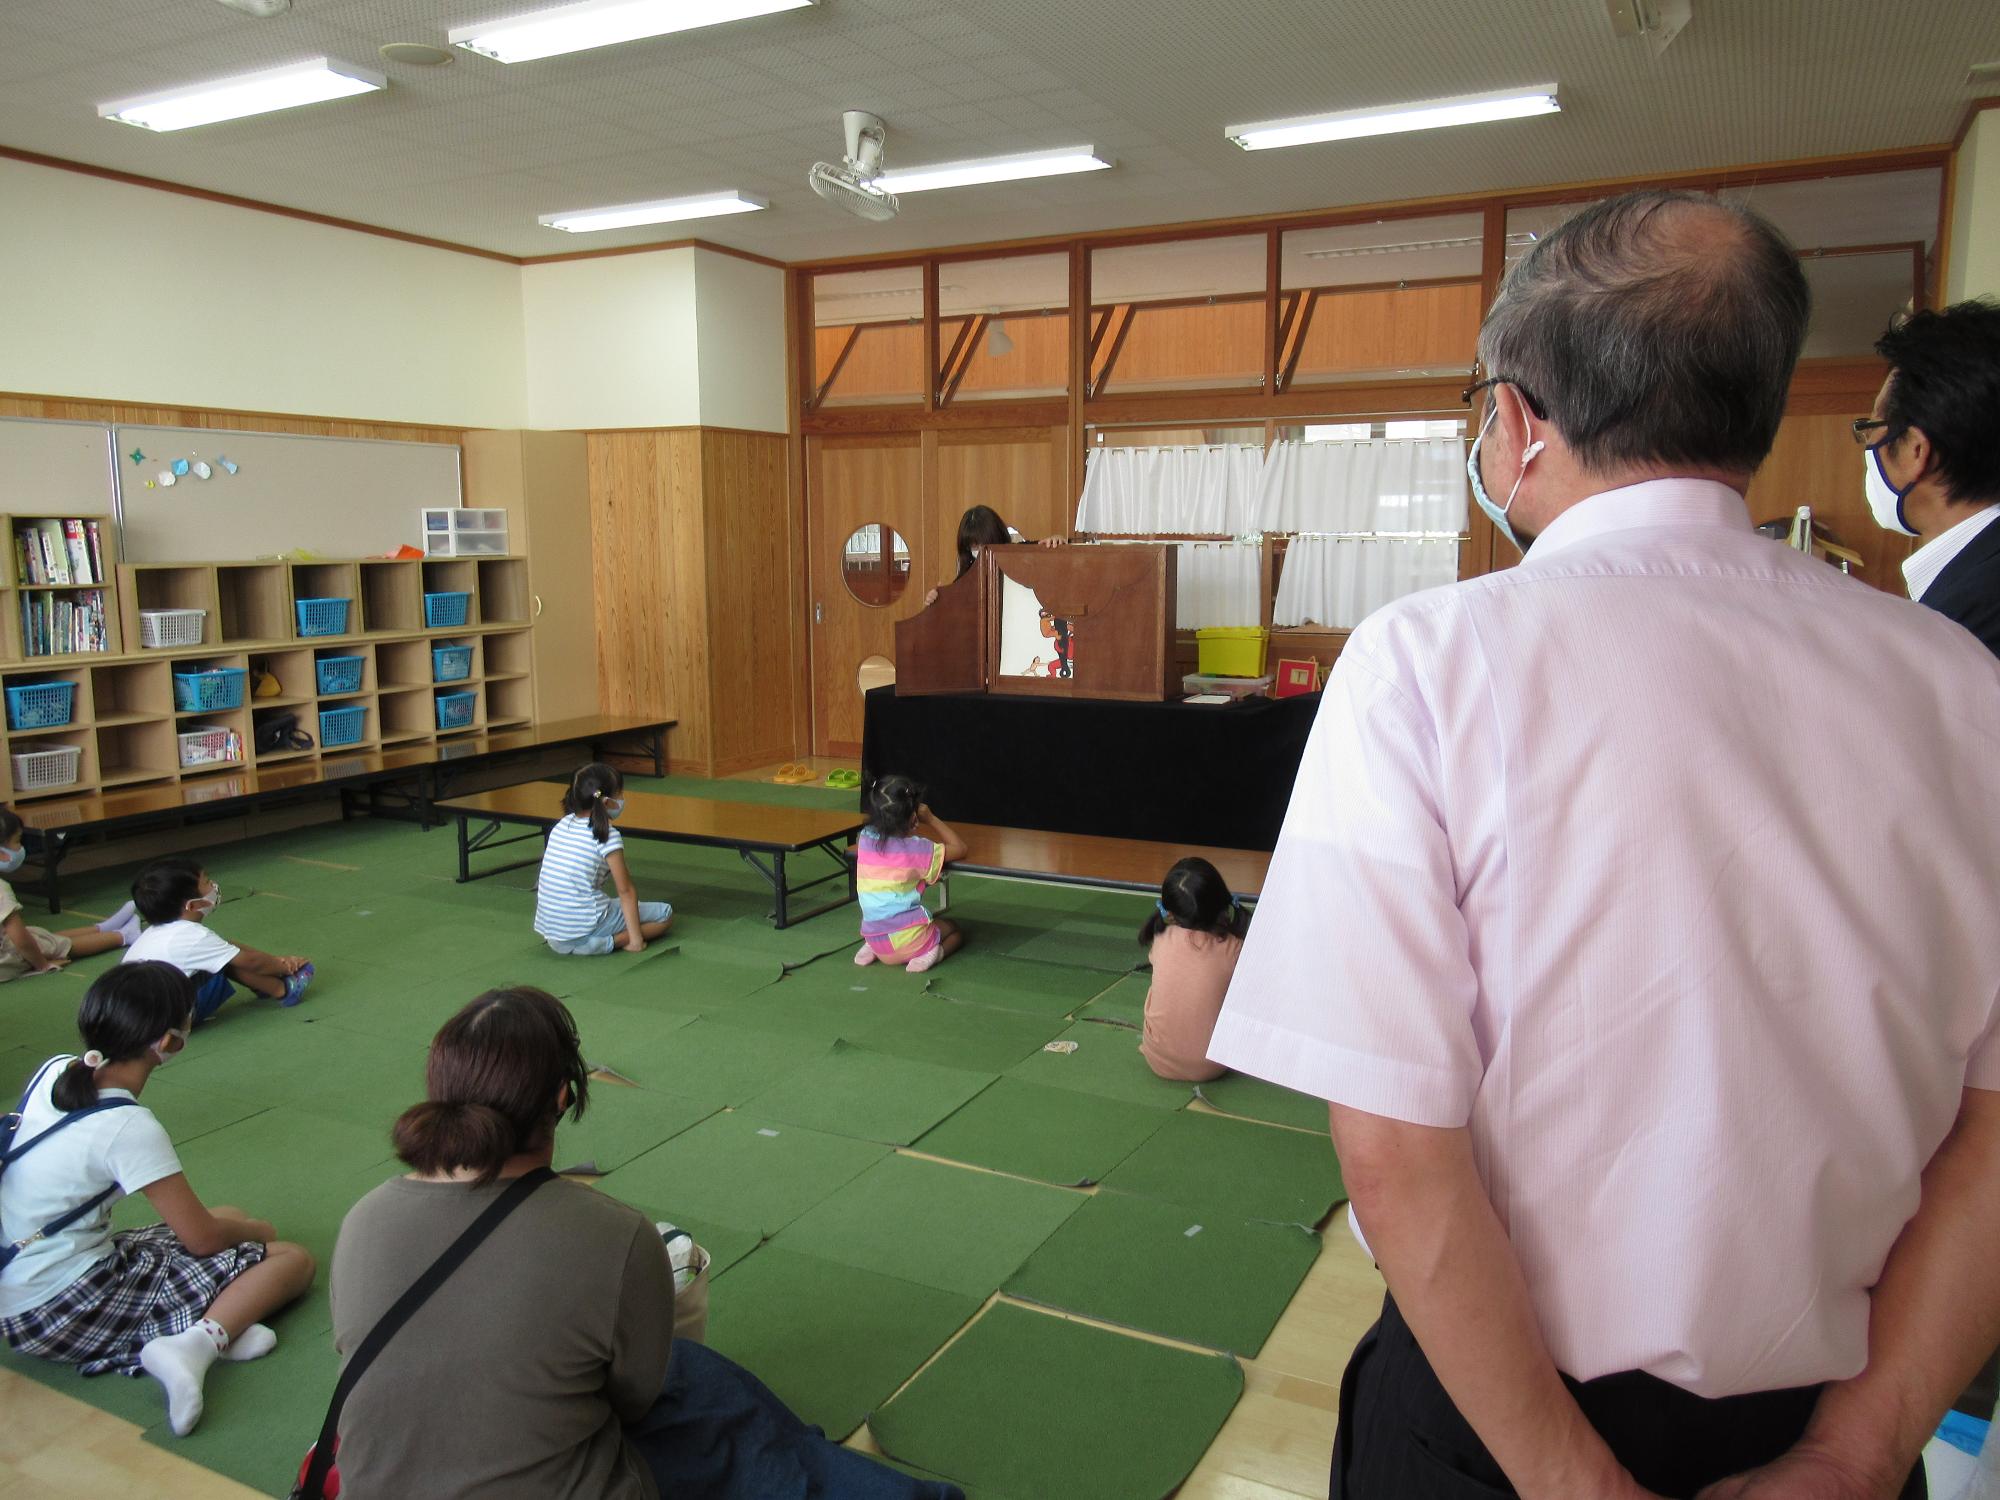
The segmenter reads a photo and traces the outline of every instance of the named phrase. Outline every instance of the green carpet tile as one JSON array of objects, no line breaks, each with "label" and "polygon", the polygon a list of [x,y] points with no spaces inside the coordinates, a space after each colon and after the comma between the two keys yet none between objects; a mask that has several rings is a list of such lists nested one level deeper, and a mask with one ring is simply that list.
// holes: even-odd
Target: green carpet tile
[{"label": "green carpet tile", "polygon": [[[572,1008],[588,1060],[633,1084],[597,1081],[585,1120],[559,1128],[556,1165],[595,1167],[599,1189],[690,1230],[713,1253],[710,1336],[812,1421],[845,1434],[886,1401],[1011,1278],[1029,1295],[1217,1346],[1244,1347],[1283,1303],[1299,1234],[1247,1220],[1303,1219],[1338,1186],[1325,1138],[1194,1116],[1136,1060],[1134,1032],[1143,1001],[1142,897],[958,877],[950,905],[968,947],[925,975],[852,964],[858,915],[851,905],[774,932],[769,887],[730,852],[631,841],[627,855],[642,897],[674,903],[674,930],[640,955],[556,956],[532,933],[533,869],[458,885],[452,831],[362,819],[191,851],[224,888],[211,926],[235,943],[312,958],[318,974],[303,1004],[290,1009],[240,993],[146,1089],[203,1200],[265,1217],[319,1257],[320,1281],[272,1321],[281,1343],[269,1359],[215,1370],[199,1430],[174,1441],[153,1381],[97,1378],[0,1350],[0,1364],[139,1424],[151,1441],[268,1494],[287,1490],[336,1374],[325,1279],[340,1222],[357,1198],[402,1170],[389,1144],[393,1119],[423,1095],[426,1048],[441,1023],[488,986],[546,987]],[[976,1500],[1141,1493],[1185,1472],[1234,1398],[1236,1367],[1001,1305],[883,1413],[893,1451],[964,1483]],[[77,1048],[74,1014],[111,954],[6,987],[0,1087],[15,1092],[44,1057]],[[787,805],[851,808],[849,791],[632,777],[632,789]],[[107,915],[126,899],[136,863],[70,874],[59,928]],[[1238,1079],[1208,1090],[1220,1107],[1291,1120],[1294,1096]],[[1102,1179],[1133,1195],[1101,1208],[1063,1185]],[[1166,1244],[1165,1228],[1196,1214],[1214,1238]],[[119,1228],[153,1220],[143,1195],[117,1207]],[[1059,1035],[1080,1043],[1073,1054],[1043,1052]],[[1098,1275],[1099,1253],[1126,1261]],[[967,1396],[968,1377],[998,1390]]]}]

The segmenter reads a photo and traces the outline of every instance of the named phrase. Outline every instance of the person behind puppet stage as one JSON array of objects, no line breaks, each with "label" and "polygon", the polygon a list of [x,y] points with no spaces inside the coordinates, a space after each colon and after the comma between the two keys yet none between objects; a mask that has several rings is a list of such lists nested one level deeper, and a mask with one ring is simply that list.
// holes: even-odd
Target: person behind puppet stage
[{"label": "person behind puppet stage", "polygon": [[[991,506],[980,504],[968,508],[961,517],[956,536],[957,568],[952,581],[956,581],[972,568],[982,547],[992,545],[1026,544],[1028,539],[1020,536]],[[1044,547],[1060,547],[1068,544],[1068,538],[1052,535],[1035,544]],[[926,608],[937,600],[939,589],[933,588],[927,592],[924,601]]]},{"label": "person behind puppet stage", "polygon": [[856,877],[863,943],[853,957],[858,966],[881,962],[907,966],[909,973],[922,973],[962,946],[963,934],[953,921],[932,917],[922,904],[922,892],[940,879],[947,861],[964,858],[967,848],[962,838],[936,817],[922,800],[923,790],[911,777],[889,774],[876,781],[866,794],[867,822],[856,842]]}]

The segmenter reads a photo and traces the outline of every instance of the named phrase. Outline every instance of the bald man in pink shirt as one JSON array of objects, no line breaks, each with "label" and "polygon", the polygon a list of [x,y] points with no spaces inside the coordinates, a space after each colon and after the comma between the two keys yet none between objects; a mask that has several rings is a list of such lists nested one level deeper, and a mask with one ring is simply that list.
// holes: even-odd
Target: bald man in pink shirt
[{"label": "bald man in pink shirt", "polygon": [[1331,1494],[1356,1500],[1520,1496],[1536,1500],[1884,1500],[1923,1494],[1920,1447],[2000,1332],[2000,662],[1951,622],[1754,533],[1742,496],[1775,435],[1810,306],[1795,254],[1766,223],[1709,198],[1647,192],[1589,208],[1540,243],[1508,278],[1480,336],[1487,414],[1470,462],[1475,500],[1527,552],[1519,567],[1396,602],[1356,629],[1330,680],[1250,935],[1209,1049],[1213,1060],[1326,1099],[1356,1218],[1390,1293],[1343,1381]]}]

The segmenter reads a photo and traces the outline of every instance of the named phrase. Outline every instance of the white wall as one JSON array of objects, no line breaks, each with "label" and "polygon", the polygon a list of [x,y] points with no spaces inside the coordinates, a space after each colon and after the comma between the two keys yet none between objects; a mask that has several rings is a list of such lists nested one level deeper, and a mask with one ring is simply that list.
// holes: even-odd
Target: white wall
[{"label": "white wall", "polygon": [[697,319],[701,424],[783,434],[788,429],[786,334],[784,320],[784,273],[778,269],[710,251],[696,251]]},{"label": "white wall", "polygon": [[695,250],[681,249],[526,266],[519,269],[526,367],[527,425],[536,428],[643,428],[698,425],[702,422],[697,335]]},{"label": "white wall", "polygon": [[1947,301],[1954,302],[1977,296],[2000,297],[2000,109],[1981,111],[1956,156],[1950,250],[1947,265]]},{"label": "white wall", "polygon": [[0,160],[0,390],[153,404],[199,406],[457,426],[521,426],[526,419],[520,267],[11,160]]}]

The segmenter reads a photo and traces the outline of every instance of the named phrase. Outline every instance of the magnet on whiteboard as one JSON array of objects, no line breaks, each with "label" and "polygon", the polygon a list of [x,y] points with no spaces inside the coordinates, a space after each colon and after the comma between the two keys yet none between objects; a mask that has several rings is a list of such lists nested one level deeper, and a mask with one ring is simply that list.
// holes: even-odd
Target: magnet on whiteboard
[{"label": "magnet on whiteboard", "polygon": [[162,469],[157,476],[158,484],[162,487],[172,487],[176,482],[176,476],[171,469]]},{"label": "magnet on whiteboard", "polygon": [[189,471],[190,467],[188,459],[175,459],[171,465],[173,473],[177,476],[185,476]]},{"label": "magnet on whiteboard", "polygon": [[192,466],[192,472],[197,478],[205,481],[211,477],[213,471],[210,465],[205,461],[196,461]]}]

